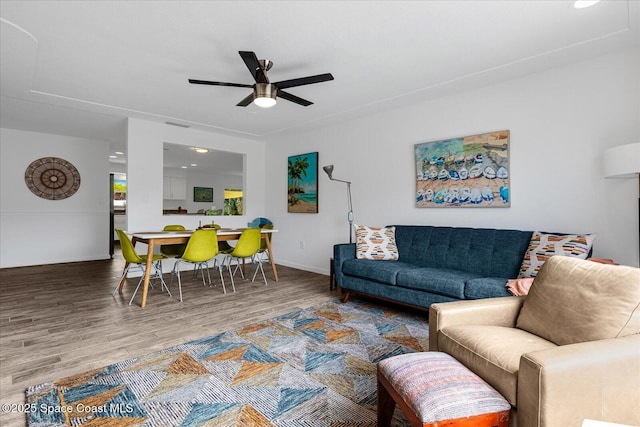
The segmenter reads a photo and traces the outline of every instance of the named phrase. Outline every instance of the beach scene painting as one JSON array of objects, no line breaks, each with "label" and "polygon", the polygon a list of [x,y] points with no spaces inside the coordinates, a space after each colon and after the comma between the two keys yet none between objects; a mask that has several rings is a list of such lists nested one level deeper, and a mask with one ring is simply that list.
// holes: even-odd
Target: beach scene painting
[{"label": "beach scene painting", "polygon": [[494,132],[423,143],[415,144],[416,180],[416,207],[423,208],[464,207],[509,207],[511,199],[510,187],[509,145],[510,133],[508,129]]},{"label": "beach scene painting", "polygon": [[288,157],[288,212],[295,213],[318,213],[318,181],[317,177],[318,169],[318,152],[312,152]]}]

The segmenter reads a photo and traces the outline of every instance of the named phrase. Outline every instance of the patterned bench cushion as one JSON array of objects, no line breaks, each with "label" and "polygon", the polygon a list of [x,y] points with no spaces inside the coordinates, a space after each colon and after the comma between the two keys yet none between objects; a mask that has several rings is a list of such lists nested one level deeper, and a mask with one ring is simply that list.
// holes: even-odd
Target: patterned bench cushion
[{"label": "patterned bench cushion", "polygon": [[390,357],[378,363],[378,370],[388,381],[422,422],[429,423],[509,410],[511,406],[500,394],[471,371],[448,354],[440,352],[419,352]]}]

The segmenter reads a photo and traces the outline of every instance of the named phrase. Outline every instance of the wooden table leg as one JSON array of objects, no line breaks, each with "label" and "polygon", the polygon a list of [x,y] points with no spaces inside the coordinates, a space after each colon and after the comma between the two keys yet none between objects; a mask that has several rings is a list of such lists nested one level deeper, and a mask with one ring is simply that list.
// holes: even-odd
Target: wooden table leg
[{"label": "wooden table leg", "polygon": [[146,304],[150,275],[152,267],[154,248],[154,242],[150,239],[148,246],[148,250],[144,275],[143,291],[142,294],[141,308],[144,308]]},{"label": "wooden table leg", "polygon": [[266,244],[267,249],[272,269],[274,273],[274,277],[276,282],[278,282],[278,277],[277,270],[272,251],[270,240],[271,240],[270,236],[265,236]]}]

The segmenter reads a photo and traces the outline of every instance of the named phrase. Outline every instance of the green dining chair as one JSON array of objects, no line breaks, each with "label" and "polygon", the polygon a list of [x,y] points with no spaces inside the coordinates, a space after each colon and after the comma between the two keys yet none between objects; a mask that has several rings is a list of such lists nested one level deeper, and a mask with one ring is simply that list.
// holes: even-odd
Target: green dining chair
[{"label": "green dining chair", "polygon": [[[227,242],[229,241],[218,241],[218,245],[219,253],[222,254],[228,254],[232,252],[234,248]],[[218,224],[212,224],[208,225],[204,225],[203,228],[213,228],[217,230],[221,230],[221,226]]]},{"label": "green dining chair", "polygon": [[[259,263],[254,272],[253,281],[257,274],[259,268],[263,271],[263,277],[265,277],[263,268],[262,263],[266,260],[270,260],[270,256],[267,245],[267,239],[269,239],[269,244],[272,241],[273,233],[264,234],[264,237],[261,232],[260,248],[256,254],[252,258],[252,263]],[[270,222],[257,226],[261,229],[269,229],[274,230],[274,225]],[[265,279],[265,285],[266,283],[266,277]]]},{"label": "green dining chair", "polygon": [[[272,241],[273,233],[269,233],[265,235],[263,239],[261,235],[260,244],[260,248],[255,256],[254,261],[260,262],[264,262],[265,258],[264,257],[265,254],[267,260],[270,260],[267,245],[267,239],[269,239],[269,243],[273,242]],[[275,225],[271,224],[265,224],[260,226],[260,229],[268,229],[273,230]]]},{"label": "green dining chair", "polygon": [[[132,242],[127,234],[122,229],[116,229],[120,242],[123,257],[128,264],[124,270],[118,284],[112,294],[114,297],[119,288],[119,285],[123,278],[125,278],[132,266],[138,268],[142,271],[142,275],[129,302],[130,306],[140,286],[144,279],[147,256],[146,254],[142,255],[137,253]],[[149,279],[160,279],[161,283],[161,290],[166,289],[170,297],[172,296],[162,276],[162,260],[168,258],[161,254],[154,254],[152,258],[152,264],[153,272]]]},{"label": "green dining chair", "polygon": [[[182,255],[186,247],[186,244],[175,244],[171,245],[164,245],[160,246],[160,252],[164,255],[170,258],[178,257]],[[186,229],[183,225],[177,224],[166,225],[163,229],[165,231],[183,231]]]},{"label": "green dining chair", "polygon": [[[190,263],[201,272],[203,285],[206,285],[204,271],[207,270],[208,281],[209,287],[212,284],[211,279],[208,262],[216,257],[218,253],[218,248],[217,233],[215,229],[202,229],[194,231],[186,245],[184,252],[181,256],[177,258],[171,273],[172,275],[170,285],[173,281],[173,277],[176,276],[178,280],[180,301],[183,301],[181,284],[180,263]],[[226,294],[226,289],[221,269],[214,260],[214,267],[219,270],[224,293]]]},{"label": "green dining chair", "polygon": [[[241,262],[248,258],[253,261],[260,248],[261,236],[261,230],[258,228],[248,228],[243,231],[237,243],[232,252],[226,255],[224,262],[231,278],[232,284],[234,284],[233,276],[239,269],[242,278],[244,279],[244,274],[241,267]],[[261,262],[257,262],[257,264],[252,281],[254,281],[259,268],[262,272],[263,278],[266,286],[267,282]],[[234,259],[237,263],[232,273],[231,269],[231,263]]]}]

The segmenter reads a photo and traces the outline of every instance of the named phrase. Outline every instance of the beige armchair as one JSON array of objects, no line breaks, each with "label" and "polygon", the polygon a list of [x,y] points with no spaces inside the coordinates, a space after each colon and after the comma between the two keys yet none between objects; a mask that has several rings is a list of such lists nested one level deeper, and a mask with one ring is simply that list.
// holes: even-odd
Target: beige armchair
[{"label": "beige armchair", "polygon": [[527,296],[432,304],[429,316],[429,350],[449,353],[481,377],[503,395],[512,406],[511,426],[526,427],[580,427],[585,418],[640,426],[640,268],[606,265],[565,257],[554,256],[543,265]]}]

